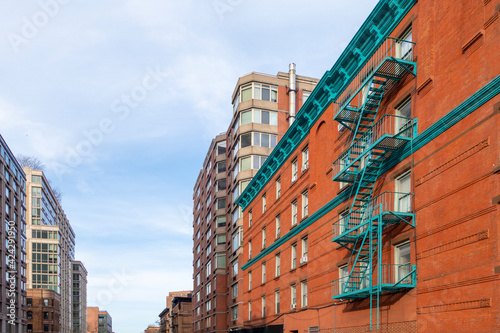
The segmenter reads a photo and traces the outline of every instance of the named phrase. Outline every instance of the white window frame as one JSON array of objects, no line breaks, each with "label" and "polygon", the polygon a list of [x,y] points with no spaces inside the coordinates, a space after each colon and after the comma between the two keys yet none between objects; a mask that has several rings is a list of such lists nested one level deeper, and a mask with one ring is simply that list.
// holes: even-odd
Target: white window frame
[{"label": "white window frame", "polygon": [[280,275],[280,268],[281,264],[280,253],[279,253],[275,255],[275,277],[279,277]]},{"label": "white window frame", "polygon": [[[407,240],[394,246],[394,261],[396,269],[394,270],[394,274],[395,282],[398,282],[402,278],[408,274],[411,269],[411,244],[409,240]],[[401,253],[403,248],[408,249],[410,258],[410,261],[402,262],[402,258]],[[411,277],[409,277],[402,282],[410,285]],[[408,265],[406,266],[401,266],[399,265]]]},{"label": "white window frame", "polygon": [[266,243],[267,239],[266,234],[266,229],[264,226],[262,229],[261,235],[262,233],[262,249],[265,249],[266,247]]},{"label": "white window frame", "polygon": [[275,227],[276,233],[275,235],[277,240],[281,235],[281,222],[280,215],[278,215],[275,218],[275,222],[276,226]]},{"label": "white window frame", "polygon": [[278,178],[276,181],[276,199],[280,198],[281,196],[281,178]]},{"label": "white window frame", "polygon": [[308,204],[308,192],[307,190],[302,193],[302,218],[304,218],[308,216],[309,215]]},{"label": "white window frame", "polygon": [[[395,211],[405,213],[411,212],[412,210],[411,191],[412,187],[411,170],[409,170],[398,176],[395,180],[395,192],[397,193],[394,198],[395,202]],[[410,188],[407,194],[398,194],[400,193],[404,193],[402,187],[403,187],[402,180],[408,178]]]},{"label": "white window frame", "polygon": [[291,209],[292,217],[291,225],[294,226],[298,223],[298,219],[297,204],[297,200],[294,200],[291,205]]},{"label": "white window frame", "polygon": [[298,178],[298,163],[297,158],[295,158],[292,163],[291,169],[292,175],[291,182],[294,183]]},{"label": "white window frame", "polygon": [[295,269],[297,266],[297,243],[294,243],[291,247],[291,269]]},{"label": "white window frame", "polygon": [[303,238],[302,237],[301,244],[301,258],[305,258],[305,262],[307,262],[308,250],[308,238],[307,236]]},{"label": "white window frame", "polygon": [[266,263],[264,263],[266,262],[262,263],[261,267],[262,277],[262,283],[263,285],[266,281]]},{"label": "white window frame", "polygon": [[267,206],[267,202],[266,195],[265,193],[262,197],[262,212],[263,214],[266,212]]},{"label": "white window frame", "polygon": [[263,296],[261,296],[261,304],[262,318],[266,317],[265,316],[265,309],[266,311],[265,302],[265,295]]},{"label": "white window frame", "polygon": [[277,290],[275,292],[275,314],[279,314],[280,312],[280,292],[281,291]]},{"label": "white window frame", "polygon": [[295,305],[295,307],[297,303],[296,294],[296,284],[293,284],[290,286],[291,290],[291,298],[290,296],[291,305]]},{"label": "white window frame", "polygon": [[308,296],[307,285],[307,281],[305,280],[301,282],[301,307],[307,307],[308,303]]},{"label": "white window frame", "polygon": [[302,164],[301,171],[303,172],[309,169],[309,148],[307,145],[302,151]]}]

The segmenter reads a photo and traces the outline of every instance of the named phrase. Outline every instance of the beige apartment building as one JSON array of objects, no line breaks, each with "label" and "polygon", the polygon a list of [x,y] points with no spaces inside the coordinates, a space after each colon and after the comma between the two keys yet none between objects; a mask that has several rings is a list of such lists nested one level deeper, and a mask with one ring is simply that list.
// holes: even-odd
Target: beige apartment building
[{"label": "beige apartment building", "polygon": [[240,305],[235,299],[242,291],[240,268],[241,245],[243,240],[242,215],[241,210],[234,202],[253,178],[295,118],[296,114],[317,83],[317,79],[296,75],[295,64],[291,64],[288,73],[280,72],[276,75],[269,75],[254,72],[239,78],[232,96],[233,116],[226,133],[220,134],[212,141],[194,188],[193,201],[194,227],[193,266],[194,270],[193,309],[193,332],[226,332],[242,326],[243,322]]},{"label": "beige apartment building", "polygon": [[56,196],[43,172],[39,170],[34,170],[29,167],[23,167],[27,179],[26,186],[27,199],[26,204],[27,211],[28,261],[28,289],[48,289],[56,291],[60,296],[60,333],[72,333],[72,296],[73,292],[72,281],[72,263],[75,259],[75,234]]}]

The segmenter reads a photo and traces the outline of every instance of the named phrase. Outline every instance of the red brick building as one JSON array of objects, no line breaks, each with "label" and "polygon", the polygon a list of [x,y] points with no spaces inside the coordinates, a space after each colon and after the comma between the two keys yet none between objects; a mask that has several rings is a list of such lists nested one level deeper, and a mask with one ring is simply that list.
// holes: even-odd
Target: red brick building
[{"label": "red brick building", "polygon": [[27,317],[28,321],[27,326],[27,332],[60,332],[60,295],[56,292],[52,290],[36,289],[27,289],[27,304],[28,302]]},{"label": "red brick building", "polygon": [[402,0],[380,0],[330,71],[326,73],[299,112],[297,118],[237,201],[243,207],[243,294],[237,298],[244,326],[239,332],[364,332],[368,330],[389,332],[500,332],[499,204],[500,200],[500,60],[500,2],[483,0],[460,1]]}]

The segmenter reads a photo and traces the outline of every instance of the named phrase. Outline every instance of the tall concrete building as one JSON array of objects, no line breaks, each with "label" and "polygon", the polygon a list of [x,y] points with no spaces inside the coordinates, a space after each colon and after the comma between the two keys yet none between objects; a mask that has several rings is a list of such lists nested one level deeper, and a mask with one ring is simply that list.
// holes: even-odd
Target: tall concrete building
[{"label": "tall concrete building", "polygon": [[21,167],[1,135],[0,136],[0,217],[1,225],[0,242],[5,245],[3,254],[0,266],[0,275],[3,281],[0,285],[0,292],[2,296],[0,306],[0,331],[10,333],[22,333],[26,331],[26,253],[26,223],[25,216],[26,211],[25,200],[26,196],[25,187],[26,177]]},{"label": "tall concrete building", "polygon": [[227,132],[219,135],[212,141],[194,188],[194,248],[193,328],[194,332],[226,332],[242,326],[242,321],[239,312],[240,304],[235,300],[241,291],[240,258],[243,237],[241,209],[233,203],[245,188],[294,120],[297,112],[319,80],[295,74],[295,65],[291,64],[289,73],[279,73],[275,76],[257,73],[251,73],[239,79],[233,93],[233,116]]},{"label": "tall concrete building", "polygon": [[87,333],[87,271],[85,267],[81,261],[72,261],[72,289],[73,287],[72,296],[72,329],[73,333]]},{"label": "tall concrete building", "polygon": [[75,259],[75,234],[57,198],[43,172],[39,170],[34,170],[29,167],[23,168],[27,178],[26,187],[27,199],[26,203],[27,213],[28,255],[28,289],[48,289],[53,290],[60,294],[60,327],[61,333],[72,333],[72,298],[73,294],[72,279],[72,263]]},{"label": "tall concrete building", "polygon": [[236,298],[244,325],[236,332],[401,332],[500,332],[500,229],[500,60],[500,5],[498,1],[406,0],[380,0],[332,68],[327,72],[300,111],[296,120],[236,201],[244,210],[242,275],[241,294]]}]

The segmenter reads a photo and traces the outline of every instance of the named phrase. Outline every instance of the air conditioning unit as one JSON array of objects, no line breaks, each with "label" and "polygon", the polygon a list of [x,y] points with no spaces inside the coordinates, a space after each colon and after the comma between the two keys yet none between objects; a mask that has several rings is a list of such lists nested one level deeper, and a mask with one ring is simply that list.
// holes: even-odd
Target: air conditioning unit
[{"label": "air conditioning unit", "polygon": [[304,256],[300,258],[300,263],[302,264],[307,263],[308,259],[307,256]]},{"label": "air conditioning unit", "polygon": [[292,310],[295,310],[296,308],[296,303],[292,303],[290,307],[291,307]]}]

